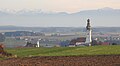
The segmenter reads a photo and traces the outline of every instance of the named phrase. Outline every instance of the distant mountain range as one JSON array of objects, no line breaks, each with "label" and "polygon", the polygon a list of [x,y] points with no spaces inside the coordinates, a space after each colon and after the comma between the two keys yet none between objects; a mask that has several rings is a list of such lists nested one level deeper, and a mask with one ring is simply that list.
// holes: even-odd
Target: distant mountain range
[{"label": "distant mountain range", "polygon": [[45,12],[39,9],[37,10],[29,10],[25,9],[17,11],[8,9],[0,9],[0,16],[5,15],[24,15],[22,16],[27,15],[29,16],[32,15],[30,16],[35,15],[39,16],[43,14],[46,15],[44,14],[49,15],[77,15],[75,14],[80,15],[84,15],[89,14],[87,15],[95,13],[93,14],[95,14],[99,13],[97,14],[101,14],[105,13],[106,14],[111,13],[116,14],[120,12],[120,9],[115,9],[107,7],[104,8],[95,10],[87,10],[74,13],[69,14],[65,12]]},{"label": "distant mountain range", "polygon": [[114,9],[106,7],[106,8],[99,9],[95,10],[88,10],[82,11],[75,13],[67,14],[69,13],[63,12],[54,13],[52,12],[46,13],[41,10],[22,10],[18,11],[5,9],[0,9],[0,21],[1,25],[9,25],[24,26],[30,26],[28,27],[32,26],[45,27],[82,27],[86,25],[86,21],[89,17],[90,18],[92,22],[92,26],[102,26],[107,27],[105,26],[109,27],[112,26],[117,27],[115,26],[119,27],[120,25],[120,9]]}]

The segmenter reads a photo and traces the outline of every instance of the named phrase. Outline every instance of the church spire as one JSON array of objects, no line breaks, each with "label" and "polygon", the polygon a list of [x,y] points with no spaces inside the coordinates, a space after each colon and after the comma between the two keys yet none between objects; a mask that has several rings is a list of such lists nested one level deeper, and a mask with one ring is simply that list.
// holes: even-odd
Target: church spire
[{"label": "church spire", "polygon": [[87,23],[86,29],[89,30],[91,29],[90,22],[90,18],[89,20],[88,18]]}]

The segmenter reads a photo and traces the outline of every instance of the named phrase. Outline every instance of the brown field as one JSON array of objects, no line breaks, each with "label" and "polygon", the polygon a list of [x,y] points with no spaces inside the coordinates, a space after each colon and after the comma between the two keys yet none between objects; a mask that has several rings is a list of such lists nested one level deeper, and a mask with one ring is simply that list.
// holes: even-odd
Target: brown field
[{"label": "brown field", "polygon": [[120,66],[120,55],[103,55],[99,56],[43,56],[35,57],[21,58],[15,58],[3,60],[0,61],[0,66]]}]

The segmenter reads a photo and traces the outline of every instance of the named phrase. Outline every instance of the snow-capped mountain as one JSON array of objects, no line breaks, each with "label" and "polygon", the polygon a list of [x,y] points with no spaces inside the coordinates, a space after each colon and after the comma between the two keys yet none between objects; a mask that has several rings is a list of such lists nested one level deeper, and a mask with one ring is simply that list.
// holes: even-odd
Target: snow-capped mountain
[{"label": "snow-capped mountain", "polygon": [[[31,10],[25,9],[17,11],[16,10],[4,9],[0,9],[0,14],[6,14],[4,15],[11,14],[24,15],[33,15],[40,14],[38,15],[43,14],[55,14],[53,15],[58,14],[56,15],[60,14],[58,15],[62,14],[67,15],[69,14],[65,12],[57,12],[59,13],[53,12],[45,12],[40,9]],[[85,14],[92,13],[90,14],[95,13],[105,13],[103,12],[108,13],[112,13],[110,12],[115,13],[116,13],[120,12],[120,9],[115,9],[107,7],[104,8],[95,10],[88,10],[82,11],[75,13],[71,13],[74,14],[82,14],[80,15]]]},{"label": "snow-capped mountain", "polygon": [[[87,10],[74,13],[69,14],[65,12],[61,12],[55,13],[57,12],[53,13],[55,12],[45,12],[41,10],[25,10],[27,9],[19,10],[20,11],[6,9],[4,10],[5,9],[0,9],[0,21],[1,25],[11,25],[26,26],[82,26],[86,24],[84,23],[87,18],[89,18],[94,22],[93,25],[94,26],[120,26],[119,21],[120,23],[120,9],[114,9],[106,7],[106,8],[99,9],[93,10]],[[98,23],[95,23],[96,22]]]}]

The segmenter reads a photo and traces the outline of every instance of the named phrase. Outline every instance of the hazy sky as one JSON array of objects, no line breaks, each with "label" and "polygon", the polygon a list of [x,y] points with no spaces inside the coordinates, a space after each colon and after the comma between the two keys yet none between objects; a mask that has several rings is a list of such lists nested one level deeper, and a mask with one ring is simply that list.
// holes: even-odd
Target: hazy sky
[{"label": "hazy sky", "polygon": [[105,7],[109,7],[117,9],[120,8],[120,0],[0,0],[0,9],[3,8],[1,9],[6,9],[6,8],[10,9],[14,9],[18,10],[23,9],[41,9],[45,11],[53,11],[62,12],[60,11],[64,12],[62,11],[69,12],[77,12],[83,10],[96,9]]}]

